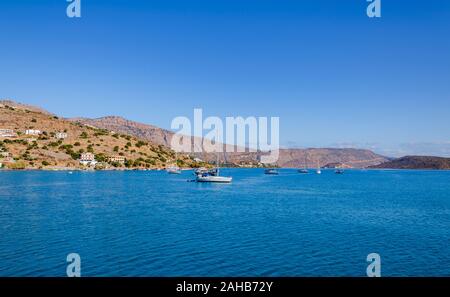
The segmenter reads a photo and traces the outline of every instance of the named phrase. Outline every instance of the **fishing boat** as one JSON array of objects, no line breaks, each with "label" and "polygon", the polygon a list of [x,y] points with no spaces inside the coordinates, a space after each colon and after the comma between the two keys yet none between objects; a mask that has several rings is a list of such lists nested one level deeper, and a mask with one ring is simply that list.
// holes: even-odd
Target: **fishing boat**
[{"label": "fishing boat", "polygon": [[273,168],[268,168],[270,169],[265,169],[264,173],[267,175],[277,175],[279,174],[278,170],[277,170]]},{"label": "fishing boat", "polygon": [[343,174],[344,172],[344,170],[342,169],[336,169],[335,173],[338,174]]}]

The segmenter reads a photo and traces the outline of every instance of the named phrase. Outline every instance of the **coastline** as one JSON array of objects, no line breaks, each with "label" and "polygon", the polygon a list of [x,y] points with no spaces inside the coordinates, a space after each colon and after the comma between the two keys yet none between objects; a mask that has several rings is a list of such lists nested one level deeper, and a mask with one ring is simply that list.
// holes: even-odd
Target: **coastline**
[{"label": "coastline", "polygon": [[[167,168],[106,168],[102,169],[86,168],[86,169],[75,167],[73,168],[67,167],[63,168],[26,168],[22,169],[0,168],[0,172],[14,171],[15,172],[28,172],[32,171],[55,172],[59,171],[64,172],[76,171],[83,172],[81,171],[97,172],[106,171],[110,172],[117,171],[165,171]],[[450,169],[423,168],[347,168],[343,171],[434,171],[439,172],[446,171],[450,171]],[[219,167],[225,169],[237,169],[241,170],[252,169],[265,169],[261,167]],[[299,168],[284,167],[282,168],[276,168],[279,170],[288,170],[295,171]],[[181,171],[191,171],[197,168],[182,168]],[[330,168],[322,168],[321,171],[333,171],[336,169]],[[309,170],[315,170],[315,168],[309,168]]]}]

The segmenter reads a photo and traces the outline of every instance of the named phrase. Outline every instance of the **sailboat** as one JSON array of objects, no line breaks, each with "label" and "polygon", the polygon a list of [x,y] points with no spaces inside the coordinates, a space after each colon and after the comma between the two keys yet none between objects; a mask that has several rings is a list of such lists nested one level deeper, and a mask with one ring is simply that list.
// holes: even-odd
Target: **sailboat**
[{"label": "sailboat", "polygon": [[318,161],[317,164],[316,174],[321,174],[321,172],[322,174],[321,169]]},{"label": "sailboat", "polygon": [[306,174],[310,172],[307,170],[307,154],[305,151],[305,163],[304,168],[298,170],[299,173]]},{"label": "sailboat", "polygon": [[264,173],[267,175],[278,175],[279,173],[277,169],[273,168],[268,168],[270,169],[265,169]]},{"label": "sailboat", "polygon": [[181,174],[181,171],[179,167],[177,166],[171,166],[166,169],[166,170],[168,174]]},{"label": "sailboat", "polygon": [[232,181],[232,177],[228,177],[220,176],[219,162],[217,157],[216,165],[217,163],[217,167],[213,170],[196,172],[196,180],[197,182],[208,183],[231,183]]}]

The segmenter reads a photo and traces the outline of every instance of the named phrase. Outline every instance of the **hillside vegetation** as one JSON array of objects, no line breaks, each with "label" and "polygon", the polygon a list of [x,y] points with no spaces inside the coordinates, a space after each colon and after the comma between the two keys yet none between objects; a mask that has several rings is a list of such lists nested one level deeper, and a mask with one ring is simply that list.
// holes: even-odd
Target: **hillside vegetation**
[{"label": "hillside vegetation", "polygon": [[[291,148],[289,149],[281,149],[278,161],[275,165],[279,167],[294,168],[302,167],[306,166],[310,167],[325,166],[331,163],[340,163],[343,168],[363,168],[388,161],[390,159],[365,149],[341,148],[319,148],[299,149]],[[147,141],[165,146],[169,146],[174,133],[154,126],[136,122],[115,116],[110,116],[95,119],[79,118],[69,119],[72,121],[99,128],[117,131],[147,140]],[[249,152],[237,152],[236,147],[227,144],[227,153],[223,154],[207,153],[196,153],[194,156],[209,162],[214,162],[217,158],[223,164],[227,164],[227,166],[252,167],[258,167],[262,165],[258,160],[260,154]],[[191,137],[191,142],[194,142],[194,137]]]},{"label": "hillside vegetation", "polygon": [[[88,126],[58,118],[58,117],[49,113],[31,108],[24,105],[14,105],[9,101],[0,101],[0,129],[12,129],[18,136],[11,138],[0,137],[0,161],[5,167],[13,169],[31,169],[86,168],[78,162],[81,154],[87,152],[93,153],[98,162],[97,169],[108,168],[151,169],[162,168],[176,164],[181,167],[196,167],[204,165],[194,162],[189,156],[183,155],[176,156],[173,151],[161,145],[155,145],[139,138],[106,130]],[[121,156],[125,158],[125,163],[110,162],[108,157]],[[41,135],[24,135],[27,129],[41,130]],[[67,139],[56,139],[57,132],[67,133]]]},{"label": "hillside vegetation", "polygon": [[[204,162],[215,163],[218,159],[220,164],[231,167],[263,167],[259,160],[263,153],[249,152],[238,152],[235,146],[227,145],[227,153],[220,154],[214,153],[193,153],[189,156],[184,154],[175,155],[170,148],[170,143],[174,133],[155,126],[144,124],[115,116],[111,116],[94,119],[83,118],[61,119],[41,108],[27,105],[8,100],[0,101],[0,129],[11,129],[18,133],[18,137],[9,139],[0,137],[1,150],[6,150],[13,155],[13,162],[0,158],[0,163],[4,163],[8,168],[57,168],[62,167],[85,168],[79,164],[78,159],[83,152],[93,152],[100,163],[97,167],[102,168],[162,168],[176,164],[180,167],[190,167],[209,166]],[[344,168],[363,168],[386,162],[390,159],[365,149],[340,148],[319,148],[297,149],[280,149],[278,163],[265,166],[296,168],[303,167],[321,167],[336,164]],[[36,129],[43,132],[38,136],[28,136],[23,134],[26,129]],[[109,157],[122,156],[126,159],[124,164],[109,161]],[[69,136],[63,140],[56,139],[57,132],[66,132]],[[200,159],[206,161],[198,163],[193,160]],[[195,137],[191,137],[191,142],[196,144]],[[197,139],[201,143],[208,139]]]}]

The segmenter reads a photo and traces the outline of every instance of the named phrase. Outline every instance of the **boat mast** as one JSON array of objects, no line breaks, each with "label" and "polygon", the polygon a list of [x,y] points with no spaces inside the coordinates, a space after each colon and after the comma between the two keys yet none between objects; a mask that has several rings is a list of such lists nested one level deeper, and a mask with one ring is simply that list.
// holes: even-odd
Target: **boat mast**
[{"label": "boat mast", "polygon": [[219,173],[219,157],[217,153],[216,155],[216,165],[217,169],[216,167],[217,171],[217,176],[221,175]]}]

